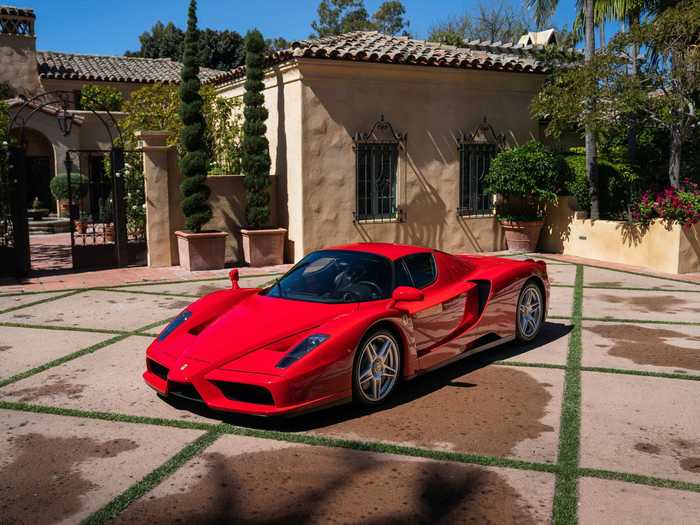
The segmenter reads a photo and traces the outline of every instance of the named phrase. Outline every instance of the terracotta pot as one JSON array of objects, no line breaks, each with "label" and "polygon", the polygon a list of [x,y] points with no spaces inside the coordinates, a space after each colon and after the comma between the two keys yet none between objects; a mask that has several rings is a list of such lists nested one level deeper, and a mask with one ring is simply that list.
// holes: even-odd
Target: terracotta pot
[{"label": "terracotta pot", "polygon": [[224,268],[225,256],[225,249],[227,233],[220,231],[210,231],[197,233],[184,231],[175,231],[178,243],[180,266],[189,271],[219,269]]},{"label": "terracotta pot", "polygon": [[282,228],[271,229],[255,230],[241,229],[244,257],[246,263],[253,267],[258,267],[283,264],[284,258],[284,248],[287,230]]},{"label": "terracotta pot", "polygon": [[518,251],[531,252],[536,250],[540,233],[545,222],[541,220],[536,221],[501,221],[500,224],[504,228],[505,232],[506,243],[509,250],[514,251]]}]

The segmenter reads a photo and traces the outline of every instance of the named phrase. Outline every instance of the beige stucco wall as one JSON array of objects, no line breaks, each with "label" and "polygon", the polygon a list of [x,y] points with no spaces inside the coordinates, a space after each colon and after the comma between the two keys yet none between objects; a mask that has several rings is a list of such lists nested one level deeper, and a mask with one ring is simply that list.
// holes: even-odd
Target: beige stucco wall
[{"label": "beige stucco wall", "polygon": [[8,83],[18,94],[27,95],[38,93],[42,90],[37,70],[36,53],[36,40],[34,36],[0,34],[0,82]]},{"label": "beige stucco wall", "polygon": [[700,224],[685,230],[680,225],[666,226],[662,221],[656,221],[647,227],[621,221],[576,219],[573,213],[574,207],[572,198],[561,198],[558,204],[549,207],[544,228],[540,240],[540,249],[544,251],[642,267],[657,271],[671,273],[683,273],[700,272]]},{"label": "beige stucco wall", "polygon": [[[497,131],[506,134],[510,143],[521,143],[539,136],[539,125],[529,115],[529,103],[544,78],[538,75],[468,70],[313,60],[303,60],[300,65],[303,78],[303,148],[302,152],[304,200],[303,215],[303,244],[305,253],[328,244],[359,241],[385,241],[427,245],[453,252],[498,250],[504,248],[503,234],[495,218],[462,218],[457,215],[459,184],[459,160],[456,140],[459,130],[470,132],[486,117]],[[408,135],[406,147],[399,159],[397,205],[404,210],[405,221],[400,223],[354,223],[352,214],[355,209],[355,160],[352,137],[357,132],[367,132],[382,114],[399,131]]]},{"label": "beige stucco wall", "polygon": [[[275,188],[277,207],[275,221],[271,220],[271,226],[280,226],[288,229],[288,239],[285,260],[298,260],[306,253],[303,240],[303,223],[302,219],[304,192],[302,185],[302,145],[303,141],[302,128],[302,83],[300,71],[292,63],[270,69],[265,79],[265,105],[269,112],[266,136],[269,142],[272,182]],[[244,92],[242,79],[234,83],[219,87],[218,92],[222,97],[235,97],[242,96]]]}]

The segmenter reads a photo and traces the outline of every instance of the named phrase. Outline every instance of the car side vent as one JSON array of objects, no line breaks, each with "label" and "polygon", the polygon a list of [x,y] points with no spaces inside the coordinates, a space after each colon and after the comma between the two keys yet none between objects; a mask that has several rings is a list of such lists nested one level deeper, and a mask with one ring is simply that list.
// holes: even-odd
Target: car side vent
[{"label": "car side vent", "polygon": [[211,324],[214,319],[213,318],[209,320],[208,320],[193,327],[188,331],[191,334],[197,336],[205,329]]},{"label": "car side vent", "polygon": [[477,286],[478,295],[479,303],[479,315],[482,313],[485,307],[490,293],[491,287],[490,281],[482,280],[474,280],[470,282],[474,282]]}]

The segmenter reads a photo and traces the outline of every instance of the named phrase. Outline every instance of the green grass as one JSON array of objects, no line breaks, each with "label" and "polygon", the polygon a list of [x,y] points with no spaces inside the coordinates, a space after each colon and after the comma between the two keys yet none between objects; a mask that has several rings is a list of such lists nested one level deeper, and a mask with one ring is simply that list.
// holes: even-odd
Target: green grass
[{"label": "green grass", "polygon": [[[4,314],[12,312],[18,310],[54,301],[80,293],[83,290],[74,290],[65,293],[61,293],[57,295],[50,297],[31,302],[18,305],[8,308],[0,310],[0,314]],[[46,293],[53,293],[51,292],[43,292]]]},{"label": "green grass", "polygon": [[572,524],[577,523],[578,492],[578,471],[580,440],[581,380],[580,368],[582,351],[581,338],[581,325],[583,290],[583,265],[577,265],[576,272],[576,281],[571,320],[574,328],[570,334],[560,424],[558,463],[560,469],[556,479],[553,516],[554,525]]}]

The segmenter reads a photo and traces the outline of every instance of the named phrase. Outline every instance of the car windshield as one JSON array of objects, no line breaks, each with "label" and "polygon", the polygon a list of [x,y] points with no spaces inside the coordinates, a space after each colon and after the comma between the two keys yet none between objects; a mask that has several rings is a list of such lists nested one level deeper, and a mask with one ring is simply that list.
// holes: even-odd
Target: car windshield
[{"label": "car windshield", "polygon": [[388,259],[374,254],[353,251],[331,250],[313,252],[303,259],[271,287],[264,291],[264,295],[288,299],[329,303],[343,303],[371,301],[390,297],[392,280],[392,267]]}]

